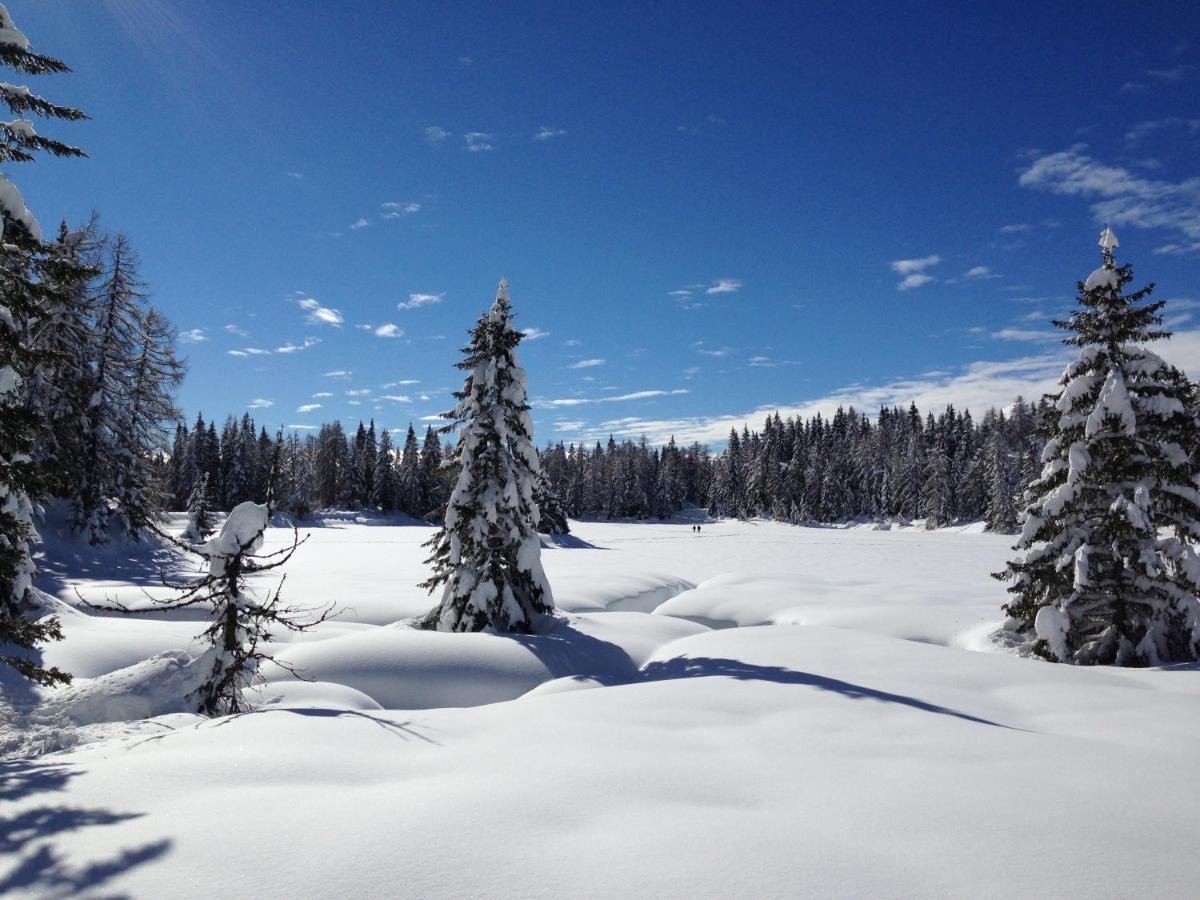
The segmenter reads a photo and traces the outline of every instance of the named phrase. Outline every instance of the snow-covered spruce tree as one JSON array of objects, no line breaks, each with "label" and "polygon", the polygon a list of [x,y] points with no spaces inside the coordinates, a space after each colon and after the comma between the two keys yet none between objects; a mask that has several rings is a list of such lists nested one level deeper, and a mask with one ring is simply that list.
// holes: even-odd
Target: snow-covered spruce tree
[{"label": "snow-covered spruce tree", "polygon": [[458,428],[458,441],[452,457],[459,471],[449,500],[443,526],[429,542],[434,573],[422,586],[431,592],[442,587],[442,601],[420,622],[424,628],[446,631],[469,632],[490,628],[498,631],[528,633],[537,627],[539,617],[553,610],[552,593],[540,562],[539,511],[533,496],[540,473],[539,458],[532,439],[532,421],[528,411],[526,375],[515,354],[522,335],[514,328],[506,281],[501,280],[494,303],[470,332],[471,340],[458,367],[468,373],[463,388],[454,395],[459,401],[455,410],[444,415]]},{"label": "snow-covered spruce tree", "polygon": [[208,494],[208,474],[203,474],[197,479],[189,497],[187,507],[188,517],[187,524],[183,533],[183,539],[193,544],[200,544],[205,542],[213,531],[213,517]]},{"label": "snow-covered spruce tree", "polygon": [[[30,496],[38,493],[44,482],[31,456],[36,442],[49,428],[41,410],[27,403],[26,382],[47,357],[38,353],[33,341],[34,332],[60,298],[64,271],[55,272],[38,224],[15,186],[0,174],[0,452],[0,661],[42,686],[69,683],[70,675],[41,665],[36,653],[44,642],[62,638],[61,626],[54,617],[43,617],[32,582],[35,569],[28,546],[35,537]],[[38,135],[29,119],[0,122],[0,163],[28,162],[41,150],[56,156],[83,156],[81,150]],[[0,5],[0,63],[25,74],[40,75],[70,71],[61,61],[29,51],[29,42],[16,26],[6,8]],[[0,100],[17,116],[30,114],[66,120],[86,118],[79,110],[53,104],[22,86],[5,83],[0,84]]]},{"label": "snow-covered spruce tree", "polygon": [[1153,285],[1126,295],[1122,288],[1132,280],[1132,266],[1117,267],[1112,256],[1118,240],[1107,227],[1100,237],[1105,263],[1080,284],[1079,307],[1069,320],[1055,323],[1071,333],[1065,342],[1080,348],[1076,360],[1065,370],[1055,405],[1057,420],[1042,454],[1044,469],[1026,493],[1023,530],[1016,549],[1025,551],[996,576],[1011,581],[1012,600],[1004,607],[1023,630],[1035,632],[1034,651],[1046,659],[1083,664],[1153,665],[1200,658],[1200,560],[1194,547],[1200,536],[1200,473],[1188,452],[1200,442],[1200,431],[1186,405],[1189,387],[1185,378],[1145,346],[1168,335],[1160,327],[1162,302],[1143,303]]},{"label": "snow-covered spruce tree", "polygon": [[540,520],[539,529],[548,534],[569,534],[570,530],[568,520],[559,497],[552,484],[542,473],[537,480],[534,491],[534,500],[539,512]]}]

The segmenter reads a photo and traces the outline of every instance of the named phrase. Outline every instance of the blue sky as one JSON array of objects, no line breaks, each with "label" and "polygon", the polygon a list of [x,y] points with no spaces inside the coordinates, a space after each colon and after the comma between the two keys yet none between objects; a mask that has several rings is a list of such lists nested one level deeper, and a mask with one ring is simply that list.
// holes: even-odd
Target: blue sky
[{"label": "blue sky", "polygon": [[1200,7],[1194,4],[941,3],[728,5],[619,3],[419,4],[118,0],[67,4],[11,0],[9,9],[36,49],[62,57],[76,73],[33,81],[50,98],[84,107],[94,120],[46,129],[87,149],[90,159],[22,165],[12,176],[45,227],[99,210],[104,224],[133,238],[155,300],[179,327],[191,366],[179,399],[189,418],[251,411],[268,428],[372,417],[394,429],[447,409],[464,334],[507,275],[519,323],[538,335],[523,345],[539,442],[621,435],[719,442],[733,424],[761,422],[763,408],[808,413],[851,402],[870,409],[882,402],[982,406],[1048,388],[1063,360],[1046,320],[1070,305],[1074,283],[1098,263],[1097,230],[1111,222],[1140,279],[1156,281],[1178,334],[1167,354],[1200,378]]}]

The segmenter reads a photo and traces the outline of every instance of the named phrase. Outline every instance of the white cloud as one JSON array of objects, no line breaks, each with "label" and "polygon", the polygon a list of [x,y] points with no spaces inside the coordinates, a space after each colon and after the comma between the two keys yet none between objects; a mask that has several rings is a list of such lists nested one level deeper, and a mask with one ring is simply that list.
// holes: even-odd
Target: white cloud
[{"label": "white cloud", "polygon": [[384,395],[379,399],[387,400],[399,403],[411,403],[411,398],[407,395],[397,395],[387,394],[389,395]]},{"label": "white cloud", "polygon": [[464,139],[464,149],[470,152],[476,152],[489,151],[495,148],[492,143],[494,135],[482,132],[469,132],[463,135]]},{"label": "white cloud", "polygon": [[274,352],[278,354],[288,354],[302,351],[320,343],[320,338],[313,336],[309,336],[304,339],[303,343],[299,345],[290,342],[281,346],[276,348]]},{"label": "white cloud", "polygon": [[941,261],[941,257],[937,255],[931,255],[920,258],[893,260],[889,265],[895,273],[903,275],[921,271],[927,268],[938,265]]},{"label": "white cloud", "polygon": [[718,358],[723,358],[729,356],[732,352],[732,348],[725,346],[714,348],[707,347],[703,341],[699,341],[692,344],[693,349],[698,353],[702,355]]},{"label": "white cloud", "polygon": [[897,284],[898,290],[908,290],[920,287],[936,280],[932,275],[926,274],[923,270],[938,265],[941,261],[941,257],[936,254],[920,258],[894,260],[890,264],[891,269],[896,273],[906,276]]},{"label": "white cloud", "polygon": [[1175,231],[1187,241],[1183,244],[1166,245],[1172,249],[1160,248],[1159,252],[1189,252],[1200,248],[1200,178],[1194,177],[1178,182],[1138,177],[1123,167],[1106,165],[1084,153],[1085,145],[1076,145],[1068,150],[1038,157],[1018,178],[1021,186],[1069,196],[1076,196],[1093,201],[1090,208],[1096,222],[1118,226],[1127,225],[1138,228],[1162,228]]},{"label": "white cloud", "polygon": [[358,230],[364,228],[369,227],[370,223],[366,218],[361,217],[349,226],[351,230]]},{"label": "white cloud", "polygon": [[389,201],[381,204],[381,208],[383,209],[382,218],[390,220],[400,218],[406,215],[414,214],[420,211],[422,207],[420,203],[416,202],[407,202],[403,203],[394,201]]},{"label": "white cloud", "polygon": [[414,379],[406,379],[387,383],[380,386],[381,388],[385,390],[400,386],[405,386],[419,384],[421,381]]},{"label": "white cloud", "polygon": [[779,360],[764,356],[753,356],[748,362],[749,367],[768,368],[773,368],[803,365],[801,361],[789,360]]},{"label": "white cloud", "polygon": [[997,273],[993,272],[990,267],[981,265],[970,268],[963,277],[969,279],[990,279],[1000,277]]},{"label": "white cloud", "polygon": [[705,293],[709,295],[732,293],[737,292],[742,286],[742,282],[736,279],[728,278],[722,278],[713,282],[710,286],[705,289]]},{"label": "white cloud", "polygon": [[1051,331],[1045,330],[1010,328],[1005,328],[991,333],[992,337],[999,340],[1028,342],[1045,341],[1052,341],[1061,339],[1062,335]]},{"label": "white cloud", "polygon": [[410,293],[408,301],[399,303],[397,308],[401,310],[410,310],[442,303],[446,294],[444,292],[439,294],[425,293]]},{"label": "white cloud", "polygon": [[586,423],[582,420],[556,420],[553,427],[556,431],[567,432],[574,432],[582,429]]},{"label": "white cloud", "polygon": [[907,290],[916,288],[937,280],[934,277],[923,273],[914,273],[907,276],[899,282],[897,286],[899,290]]},{"label": "white cloud", "polygon": [[422,134],[427,142],[433,144],[438,144],[444,141],[451,136],[451,132],[439,126],[432,125],[422,128]]},{"label": "white cloud", "polygon": [[307,311],[306,321],[312,324],[325,325],[340,327],[344,322],[344,318],[339,310],[322,306],[318,301],[310,297],[303,297],[297,301],[300,308]]},{"label": "white cloud", "polygon": [[1008,235],[1015,234],[1026,233],[1033,230],[1033,226],[1025,223],[1016,223],[1002,226],[998,229],[999,233]]},{"label": "white cloud", "polygon": [[244,338],[249,336],[248,332],[237,325],[232,323],[224,326],[224,330],[239,337],[243,337]]},{"label": "white cloud", "polygon": [[575,339],[569,339],[562,342],[562,346],[567,347],[577,347],[582,346],[582,341]]},{"label": "white cloud", "polygon": [[398,338],[403,336],[405,332],[395,324],[387,323],[374,327],[373,332],[376,336],[384,338]]},{"label": "white cloud", "polygon": [[344,392],[346,396],[355,397],[370,395],[372,389],[364,388],[362,389],[352,389]]},{"label": "white cloud", "polygon": [[552,128],[545,126],[541,126],[537,132],[533,135],[532,139],[536,141],[545,141],[566,135],[566,131],[562,129]]},{"label": "white cloud", "polygon": [[183,343],[200,343],[209,339],[203,328],[193,328],[179,334],[179,340]]},{"label": "white cloud", "polygon": [[[783,416],[833,415],[838,406],[855,408],[873,414],[881,405],[906,407],[914,401],[923,412],[940,411],[949,404],[972,411],[977,417],[989,407],[1006,407],[1019,395],[1034,401],[1044,393],[1054,391],[1063,369],[1076,353],[1064,347],[1012,360],[974,362],[952,373],[937,371],[913,378],[897,379],[878,386],[854,384],[817,398],[784,404],[765,404],[747,413],[660,419],[628,417],[598,423],[580,432],[583,440],[605,440],[610,433],[618,437],[645,437],[655,444],[665,443],[673,434],[679,443],[720,444],[727,439],[731,426],[760,428],[766,415],[777,411]],[[1200,370],[1200,329],[1176,333],[1170,340],[1158,344],[1155,351],[1194,377]]]},{"label": "white cloud", "polygon": [[595,367],[604,365],[606,361],[605,359],[597,358],[592,358],[590,359],[583,359],[569,365],[568,368],[577,370],[580,369]]},{"label": "white cloud", "polygon": [[312,395],[313,399],[329,398],[335,396],[330,392],[317,392]]},{"label": "white cloud", "polygon": [[685,395],[690,392],[686,389],[663,390],[657,389],[632,392],[614,396],[594,398],[586,398],[580,397],[543,400],[534,401],[531,405],[540,408],[562,408],[605,403],[633,401],[660,397]]},{"label": "white cloud", "polygon": [[305,414],[321,408],[321,403],[310,403],[308,404],[303,404],[297,407],[296,412],[303,414]]},{"label": "white cloud", "polygon": [[550,335],[550,332],[542,330],[536,327],[529,327],[521,330],[525,340],[531,341],[546,337]]},{"label": "white cloud", "polygon": [[335,378],[342,379],[350,377],[353,373],[351,370],[334,370],[323,373],[323,377]]},{"label": "white cloud", "polygon": [[249,403],[247,407],[249,409],[265,409],[274,406],[274,401],[272,400],[260,398],[256,398]]},{"label": "white cloud", "polygon": [[302,173],[294,171],[285,171],[283,174],[289,178],[296,180],[302,180],[304,176]]}]

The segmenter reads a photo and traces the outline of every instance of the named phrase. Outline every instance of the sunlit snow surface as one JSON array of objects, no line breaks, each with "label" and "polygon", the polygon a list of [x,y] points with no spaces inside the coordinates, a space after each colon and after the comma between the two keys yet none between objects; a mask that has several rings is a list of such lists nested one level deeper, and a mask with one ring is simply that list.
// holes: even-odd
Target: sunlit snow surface
[{"label": "sunlit snow surface", "polygon": [[[174,696],[200,623],[166,616],[133,619],[64,609],[66,641],[51,648],[46,661],[79,674],[73,687],[41,699],[5,680],[9,732],[2,743],[15,758],[0,769],[0,895],[384,897],[1192,896],[1200,879],[1194,832],[1195,785],[1200,784],[1200,670],[1075,669],[1028,659],[993,641],[1004,587],[988,575],[1002,567],[1012,539],[967,529],[815,529],[763,523],[647,524],[580,523],[541,554],[564,618],[547,634],[520,638],[416,632],[401,622],[432,604],[418,588],[429,528],[343,516],[315,528],[289,565],[284,597],[294,604],[344,607],[342,616],[276,650],[283,660],[306,671],[308,684],[275,669],[258,695],[262,712],[210,721],[182,712]],[[47,537],[56,556],[41,583],[71,605],[111,598],[147,606],[157,565],[125,548],[91,552]],[[265,550],[281,547],[291,531],[271,529]],[[75,749],[30,757],[29,753],[73,744]]]}]

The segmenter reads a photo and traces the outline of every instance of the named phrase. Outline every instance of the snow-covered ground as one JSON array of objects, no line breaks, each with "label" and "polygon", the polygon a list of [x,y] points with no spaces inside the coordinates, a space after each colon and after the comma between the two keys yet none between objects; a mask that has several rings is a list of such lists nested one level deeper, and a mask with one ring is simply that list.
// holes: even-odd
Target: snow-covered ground
[{"label": "snow-covered ground", "polygon": [[[542,553],[564,621],[547,635],[520,637],[416,633],[400,621],[432,605],[419,588],[427,527],[328,517],[287,566],[286,598],[315,608],[334,602],[344,613],[277,651],[314,681],[298,682],[279,667],[267,673],[258,712],[211,721],[183,712],[173,697],[200,624],[179,614],[129,618],[64,608],[65,641],[50,648],[46,660],[78,675],[71,688],[38,695],[5,680],[9,729],[0,742],[13,759],[0,765],[0,894],[54,896],[469,897],[1194,896],[1200,877],[1193,812],[1200,771],[1200,670],[1082,669],[1023,658],[993,641],[1004,587],[987,576],[1007,559],[1011,539],[962,529],[799,528],[762,522],[638,524],[582,523]],[[85,600],[147,605],[161,563],[124,548],[99,554],[51,537],[43,586],[74,608]],[[291,531],[272,529],[266,549],[282,546]]]}]

